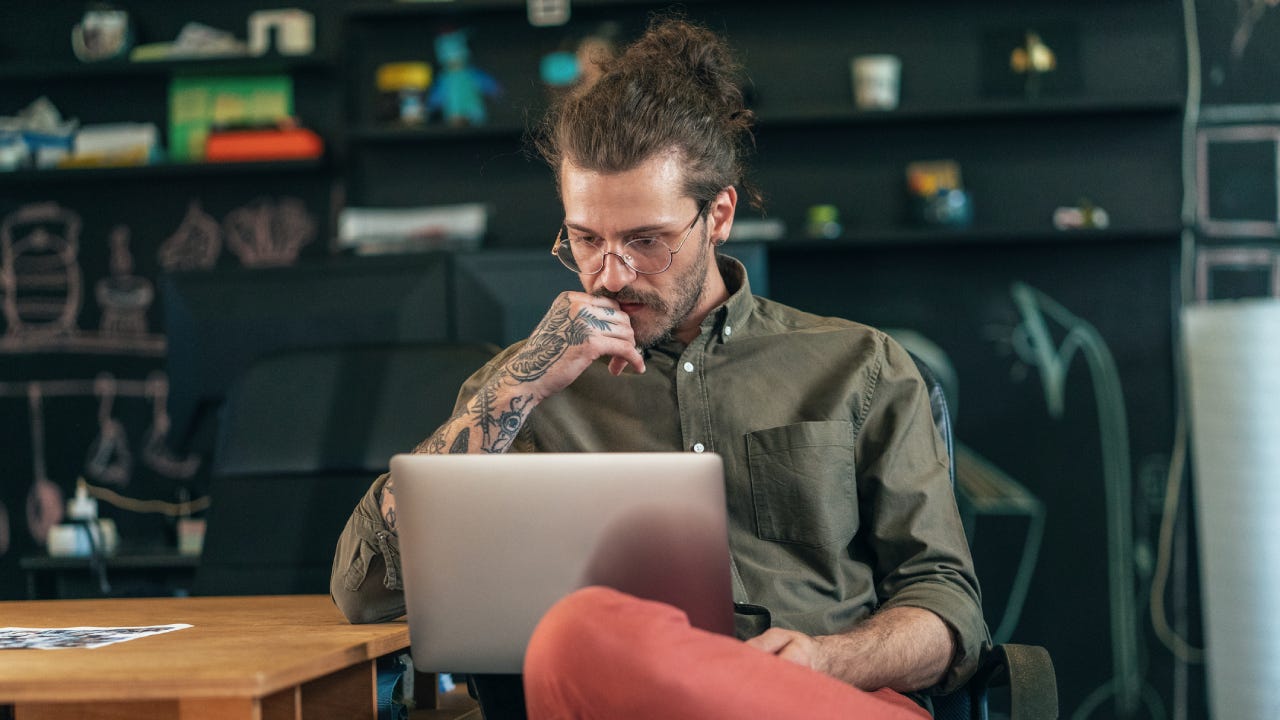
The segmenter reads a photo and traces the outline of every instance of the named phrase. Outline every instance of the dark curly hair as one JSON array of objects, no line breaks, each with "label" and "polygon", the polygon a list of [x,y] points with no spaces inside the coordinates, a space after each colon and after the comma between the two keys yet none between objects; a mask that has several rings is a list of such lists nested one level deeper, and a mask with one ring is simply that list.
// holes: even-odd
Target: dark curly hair
[{"label": "dark curly hair", "polygon": [[745,107],[739,77],[741,70],[725,40],[710,30],[675,16],[654,16],[646,32],[616,58],[604,62],[602,76],[588,88],[564,96],[549,109],[534,137],[535,148],[554,170],[558,186],[563,161],[584,169],[608,174],[629,171],[662,152],[677,150],[685,161],[684,192],[703,205],[728,185],[740,186],[754,207],[763,208],[761,193],[747,182],[745,156],[754,148],[753,113]]}]

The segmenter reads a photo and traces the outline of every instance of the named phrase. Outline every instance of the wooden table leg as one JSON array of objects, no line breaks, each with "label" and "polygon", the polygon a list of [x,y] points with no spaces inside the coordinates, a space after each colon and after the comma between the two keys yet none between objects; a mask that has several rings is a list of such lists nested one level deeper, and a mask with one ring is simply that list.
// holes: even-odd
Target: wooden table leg
[{"label": "wooden table leg", "polygon": [[306,683],[301,687],[302,713],[303,720],[353,720],[362,719],[375,720],[377,712],[376,662],[369,660]]}]

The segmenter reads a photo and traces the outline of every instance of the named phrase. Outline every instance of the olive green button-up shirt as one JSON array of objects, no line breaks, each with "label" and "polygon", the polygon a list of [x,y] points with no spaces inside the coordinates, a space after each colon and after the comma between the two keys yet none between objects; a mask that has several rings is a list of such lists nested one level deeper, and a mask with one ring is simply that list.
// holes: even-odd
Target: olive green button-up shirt
[{"label": "olive green button-up shirt", "polygon": [[[880,608],[911,605],[933,611],[952,628],[958,649],[943,689],[954,687],[970,675],[989,640],[980,607],[980,593],[949,478],[947,453],[933,423],[926,390],[909,354],[883,332],[853,322],[808,314],[751,294],[742,265],[722,256],[719,263],[732,296],[703,320],[700,335],[687,346],[673,340],[648,350],[645,374],[610,375],[603,357],[561,393],[543,401],[529,416],[514,444],[515,451],[560,452],[686,451],[719,453],[724,462],[735,602],[766,608],[772,625],[816,635],[844,632]],[[352,620],[384,620],[403,613],[398,547],[379,516],[378,499],[385,475],[377,480],[351,518],[339,544],[332,583],[334,597]],[[519,343],[495,357],[462,387],[459,403],[466,401],[520,347]]]}]

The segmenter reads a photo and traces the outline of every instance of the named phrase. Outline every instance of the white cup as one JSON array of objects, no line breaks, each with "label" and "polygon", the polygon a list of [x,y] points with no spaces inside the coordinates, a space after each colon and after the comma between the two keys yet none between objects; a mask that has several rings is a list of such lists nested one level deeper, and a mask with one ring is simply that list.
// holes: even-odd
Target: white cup
[{"label": "white cup", "polygon": [[181,555],[201,555],[206,528],[206,521],[202,518],[180,518],[177,523],[178,537],[178,548]]},{"label": "white cup", "polygon": [[892,110],[898,107],[901,70],[901,61],[897,56],[885,54],[857,56],[851,60],[854,96],[857,107],[864,110]]}]

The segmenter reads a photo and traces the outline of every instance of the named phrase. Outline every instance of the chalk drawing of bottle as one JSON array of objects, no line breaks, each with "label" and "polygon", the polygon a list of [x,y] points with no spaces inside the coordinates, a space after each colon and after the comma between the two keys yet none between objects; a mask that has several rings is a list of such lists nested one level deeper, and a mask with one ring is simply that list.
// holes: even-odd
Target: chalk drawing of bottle
[{"label": "chalk drawing of bottle", "polygon": [[122,486],[130,482],[133,466],[133,457],[128,445],[128,439],[123,424],[113,416],[113,406],[117,391],[116,379],[108,373],[102,373],[94,380],[94,391],[100,401],[98,414],[99,432],[89,446],[85,467],[85,474],[101,482]]},{"label": "chalk drawing of bottle", "polygon": [[174,271],[209,269],[214,266],[221,252],[221,232],[218,222],[202,210],[199,201],[193,199],[189,204],[186,215],[173,235],[164,241],[158,251],[158,261],[165,270]]},{"label": "chalk drawing of bottle", "polygon": [[128,228],[122,225],[113,229],[110,238],[110,277],[99,280],[95,287],[95,296],[102,309],[101,331],[106,336],[146,335],[148,328],[146,314],[154,298],[154,290],[151,282],[145,278],[133,275],[133,259],[129,249],[130,232]]},{"label": "chalk drawing of bottle", "polygon": [[302,248],[314,240],[316,233],[316,224],[307,212],[302,201],[294,198],[285,198],[275,205],[265,198],[231,212],[225,220],[224,227],[228,245],[246,267],[288,266],[295,262]]},{"label": "chalk drawing of bottle", "polygon": [[77,258],[81,220],[76,212],[53,203],[39,203],[22,207],[6,218],[0,228],[0,288],[4,289],[3,309],[7,325],[6,335],[28,336],[68,335],[74,333],[82,300],[81,272]]}]

